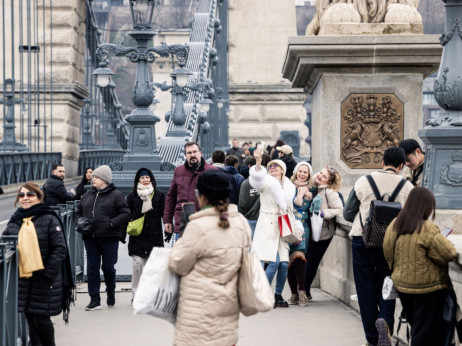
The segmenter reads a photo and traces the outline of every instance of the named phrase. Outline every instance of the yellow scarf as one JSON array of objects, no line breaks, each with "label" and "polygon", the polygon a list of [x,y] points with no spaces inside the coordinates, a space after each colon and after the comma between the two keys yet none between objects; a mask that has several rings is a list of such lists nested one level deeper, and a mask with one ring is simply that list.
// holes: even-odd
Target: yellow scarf
[{"label": "yellow scarf", "polygon": [[23,223],[19,231],[18,238],[19,267],[20,278],[27,278],[31,277],[33,272],[44,269],[39,245],[36,231],[33,222],[31,221],[32,217],[22,219]]}]

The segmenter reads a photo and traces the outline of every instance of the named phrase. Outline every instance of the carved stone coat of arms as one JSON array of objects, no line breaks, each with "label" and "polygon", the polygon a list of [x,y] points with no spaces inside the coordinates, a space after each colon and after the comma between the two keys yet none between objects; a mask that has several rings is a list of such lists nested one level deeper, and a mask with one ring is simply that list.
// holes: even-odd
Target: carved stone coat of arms
[{"label": "carved stone coat of arms", "polygon": [[369,169],[380,168],[384,150],[390,146],[397,146],[402,139],[404,127],[403,114],[404,106],[401,100],[393,94],[351,94],[341,103],[341,159],[351,168],[367,168]]}]

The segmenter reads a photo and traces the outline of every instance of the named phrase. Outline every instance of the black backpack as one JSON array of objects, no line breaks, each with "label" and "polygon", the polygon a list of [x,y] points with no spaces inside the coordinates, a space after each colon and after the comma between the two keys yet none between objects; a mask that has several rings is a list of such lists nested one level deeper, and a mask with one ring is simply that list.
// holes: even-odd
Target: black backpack
[{"label": "black backpack", "polygon": [[364,226],[363,224],[361,214],[360,215],[360,221],[363,232],[362,237],[366,247],[374,247],[381,248],[383,245],[383,241],[386,230],[388,226],[401,210],[403,206],[398,202],[394,202],[399,193],[406,182],[403,178],[396,187],[387,201],[384,200],[388,194],[381,195],[374,180],[370,174],[366,176],[376,198],[377,199],[371,201],[369,215]]}]

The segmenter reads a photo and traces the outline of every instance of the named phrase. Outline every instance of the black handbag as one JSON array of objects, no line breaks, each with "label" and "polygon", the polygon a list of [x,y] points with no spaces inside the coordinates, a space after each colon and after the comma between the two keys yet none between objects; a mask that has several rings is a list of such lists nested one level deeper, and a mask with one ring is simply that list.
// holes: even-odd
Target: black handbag
[{"label": "black handbag", "polygon": [[76,231],[82,234],[83,235],[92,235],[93,231],[94,224],[94,220],[93,218],[81,217],[77,220],[77,224]]}]

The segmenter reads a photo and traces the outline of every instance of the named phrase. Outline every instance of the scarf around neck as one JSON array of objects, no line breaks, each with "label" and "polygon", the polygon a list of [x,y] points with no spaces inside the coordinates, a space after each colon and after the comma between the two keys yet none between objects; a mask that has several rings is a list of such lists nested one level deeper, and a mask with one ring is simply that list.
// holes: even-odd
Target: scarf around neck
[{"label": "scarf around neck", "polygon": [[153,209],[152,207],[152,203],[151,196],[154,192],[154,188],[152,184],[147,185],[143,185],[140,183],[138,183],[137,188],[137,193],[143,202],[141,213],[145,213],[148,211]]},{"label": "scarf around neck", "polygon": [[308,187],[308,181],[302,182],[296,179],[293,182],[293,183],[297,189],[300,187]]}]

